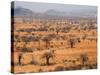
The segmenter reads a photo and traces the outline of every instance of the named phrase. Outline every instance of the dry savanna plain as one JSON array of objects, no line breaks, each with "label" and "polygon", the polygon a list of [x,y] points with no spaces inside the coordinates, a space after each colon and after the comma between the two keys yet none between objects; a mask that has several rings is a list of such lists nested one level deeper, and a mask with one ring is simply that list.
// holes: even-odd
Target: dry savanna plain
[{"label": "dry savanna plain", "polygon": [[97,30],[96,21],[92,19],[85,19],[71,20],[64,19],[52,20],[39,20],[35,19],[31,21],[33,22],[24,21],[20,22],[15,22],[13,23],[14,27],[12,31],[12,37],[13,35],[12,44],[12,58],[13,60],[11,62],[12,69],[14,70],[14,73],[26,73],[43,72],[62,71],[75,70],[92,69],[96,69],[97,67]]}]

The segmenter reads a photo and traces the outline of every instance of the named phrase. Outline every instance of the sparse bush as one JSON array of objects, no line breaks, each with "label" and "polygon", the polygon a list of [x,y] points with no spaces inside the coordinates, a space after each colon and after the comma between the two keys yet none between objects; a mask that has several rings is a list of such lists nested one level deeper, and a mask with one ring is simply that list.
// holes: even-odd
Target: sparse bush
[{"label": "sparse bush", "polygon": [[66,65],[65,70],[78,70],[82,68],[82,66],[80,65],[73,65],[75,66],[71,66],[67,67]]},{"label": "sparse bush", "polygon": [[89,59],[87,54],[86,53],[82,53],[81,55],[80,53],[80,62],[81,62],[83,66],[87,63],[88,59]]},{"label": "sparse bush", "polygon": [[97,67],[97,65],[93,64],[88,64],[84,66],[87,68],[85,69],[96,69]]},{"label": "sparse bush", "polygon": [[32,54],[32,59],[30,63],[28,64],[35,64],[36,66],[37,63],[34,59],[34,58]]},{"label": "sparse bush", "polygon": [[41,68],[37,71],[39,72],[43,72],[43,70]]},{"label": "sparse bush", "polygon": [[69,44],[71,49],[72,48],[75,46],[75,39],[74,38],[70,38],[68,41],[68,46]]},{"label": "sparse bush", "polygon": [[83,41],[84,40],[88,37],[87,36],[85,33],[82,37]]},{"label": "sparse bush", "polygon": [[82,68],[82,65],[77,65],[76,68],[78,70]]},{"label": "sparse bush", "polygon": [[63,66],[57,66],[54,71],[64,71],[65,69],[65,67]]},{"label": "sparse bush", "polygon": [[34,51],[30,48],[23,47],[19,50],[22,52],[32,52]]},{"label": "sparse bush", "polygon": [[46,42],[46,47],[47,49],[50,45],[50,42],[51,38],[47,36],[45,36],[42,40]]}]

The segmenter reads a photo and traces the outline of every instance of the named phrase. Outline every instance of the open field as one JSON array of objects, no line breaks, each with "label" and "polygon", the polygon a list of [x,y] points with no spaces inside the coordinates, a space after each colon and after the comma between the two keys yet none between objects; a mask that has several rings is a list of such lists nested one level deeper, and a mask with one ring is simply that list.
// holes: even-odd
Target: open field
[{"label": "open field", "polygon": [[[14,60],[12,60],[12,66],[14,66],[14,73],[24,73],[39,72],[58,71],[72,70],[91,69],[96,69],[97,67],[97,29],[95,25],[97,23],[93,20],[89,20],[83,21],[85,20],[80,20],[80,23],[72,23],[65,21],[67,20],[62,21],[58,20],[59,21],[54,20],[53,22],[49,21],[45,21],[43,20],[41,21],[35,20],[31,23],[14,23],[14,38],[13,42],[14,49],[12,52],[13,55],[14,53]],[[81,23],[85,23],[84,25]]]}]

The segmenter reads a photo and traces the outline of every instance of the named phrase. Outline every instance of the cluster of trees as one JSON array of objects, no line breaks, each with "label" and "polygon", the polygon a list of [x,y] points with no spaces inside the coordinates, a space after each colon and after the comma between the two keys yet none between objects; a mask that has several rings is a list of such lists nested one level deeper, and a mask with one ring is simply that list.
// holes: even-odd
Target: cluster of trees
[{"label": "cluster of trees", "polygon": [[[61,32],[67,33],[71,31],[69,30],[72,30],[74,26],[75,28],[73,29],[78,30],[88,30],[97,29],[96,22],[95,20],[87,20],[89,19],[86,20],[82,19],[84,20],[81,19],[79,20],[68,20],[70,21],[66,20],[57,20],[59,21],[55,20],[52,21],[50,20],[51,21],[47,20],[49,21],[43,20],[38,20],[37,19],[36,24],[34,24],[32,23],[33,28],[21,29],[20,29],[16,31],[23,32],[28,32],[31,33],[29,32],[40,31],[47,31],[45,32],[50,31],[54,31],[58,33]],[[53,26],[54,24],[54,28]]]},{"label": "cluster of trees", "polygon": [[[29,42],[38,42],[39,48],[38,49],[40,50],[41,41],[44,42],[45,42],[45,47],[46,49],[51,48],[50,43],[51,40],[56,39],[57,40],[61,38],[64,40],[66,40],[67,44],[65,45],[69,45],[70,48],[74,48],[76,44],[81,42],[80,38],[76,37],[72,37],[70,36],[69,38],[65,36],[61,36],[54,34],[49,34],[45,36],[40,35],[36,35],[32,34],[34,35],[25,35],[20,37],[17,35],[15,35],[14,39],[15,43],[15,47],[17,47],[17,45],[19,42],[23,42],[23,47],[19,49],[21,50],[18,51],[29,52],[33,51],[32,50],[31,48],[27,48],[27,44],[29,44]],[[62,42],[61,41],[61,43],[62,43]],[[29,50],[30,51],[28,51],[28,50]]]},{"label": "cluster of trees", "polygon": [[[50,59],[56,58],[55,57],[56,55],[55,50],[51,50],[51,51],[46,52],[42,54],[41,58],[45,60],[45,65],[51,65]],[[88,53],[82,53],[81,55],[80,53],[78,60],[69,60],[72,61],[73,64],[76,65],[75,63],[78,62],[80,62],[82,66],[82,67],[86,65],[87,63],[88,65],[89,58],[87,54]],[[18,58],[18,64],[21,65],[22,65],[22,62],[21,62],[23,58],[23,53],[19,53]],[[34,60],[34,56],[32,55],[31,59],[32,59],[30,63],[31,64],[35,64],[36,66],[37,62]],[[64,60],[63,63],[67,61],[68,60]],[[67,62],[67,64],[68,64],[68,63]]]}]

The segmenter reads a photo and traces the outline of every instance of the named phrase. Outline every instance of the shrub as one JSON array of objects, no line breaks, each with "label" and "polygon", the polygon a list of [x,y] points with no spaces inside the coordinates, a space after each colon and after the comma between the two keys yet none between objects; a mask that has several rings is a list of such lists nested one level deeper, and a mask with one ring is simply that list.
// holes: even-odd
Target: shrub
[{"label": "shrub", "polygon": [[75,66],[71,66],[67,67],[66,65],[65,70],[78,70],[82,68],[82,66],[81,65],[77,65]]},{"label": "shrub", "polygon": [[43,72],[43,70],[41,68],[37,71],[39,72]]},{"label": "shrub", "polygon": [[81,62],[83,66],[87,63],[89,59],[87,53],[84,53],[80,54],[80,62]]},{"label": "shrub", "polygon": [[57,66],[55,69],[55,71],[64,71],[65,69],[65,67],[63,66]]},{"label": "shrub", "polygon": [[32,54],[32,59],[29,64],[33,64],[37,65],[38,64],[34,59],[33,55]]},{"label": "shrub", "polygon": [[23,47],[19,50],[22,52],[32,52],[34,51],[30,48]]}]

